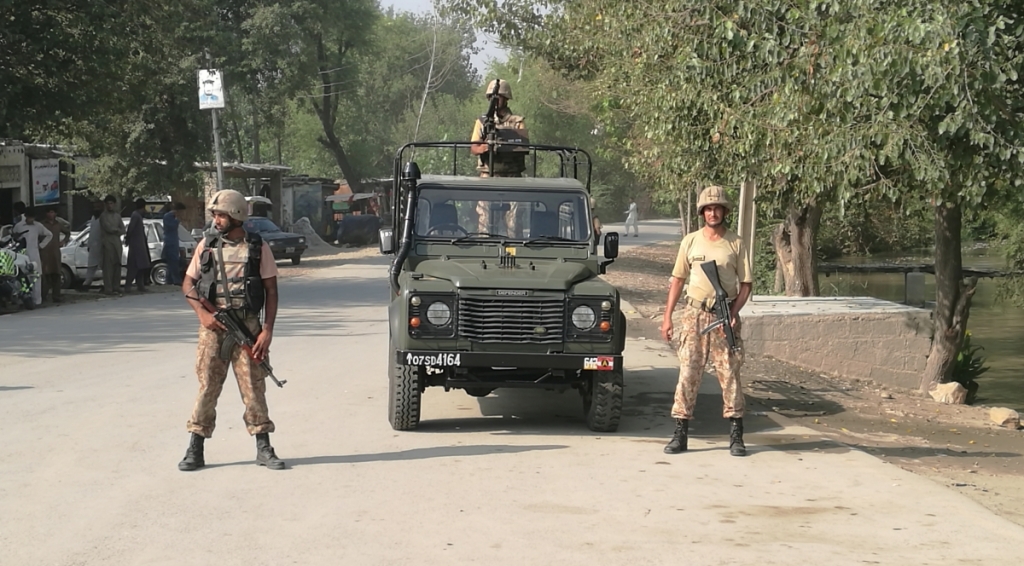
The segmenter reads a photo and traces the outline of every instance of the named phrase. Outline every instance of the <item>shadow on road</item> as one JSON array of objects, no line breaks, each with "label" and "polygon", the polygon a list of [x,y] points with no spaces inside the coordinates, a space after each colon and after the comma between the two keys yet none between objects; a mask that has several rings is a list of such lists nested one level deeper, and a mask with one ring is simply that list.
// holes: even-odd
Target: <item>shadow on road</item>
[{"label": "shadow on road", "polygon": [[34,386],[0,386],[0,392],[12,391],[30,389],[34,389]]},{"label": "shadow on road", "polygon": [[[564,445],[471,445],[467,446],[446,446],[405,450],[396,452],[326,456],[322,456],[302,458],[284,458],[289,467],[328,464],[351,464],[392,461],[407,461],[437,458],[480,456],[499,454],[512,454],[525,452],[555,450],[569,448]],[[212,468],[253,464],[252,459],[248,461],[207,465],[206,468]]]}]

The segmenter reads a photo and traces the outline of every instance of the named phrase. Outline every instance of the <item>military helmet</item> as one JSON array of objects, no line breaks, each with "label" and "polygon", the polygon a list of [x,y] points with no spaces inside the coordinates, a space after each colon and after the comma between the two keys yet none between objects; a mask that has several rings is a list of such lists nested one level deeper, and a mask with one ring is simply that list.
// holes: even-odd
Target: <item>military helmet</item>
[{"label": "military helmet", "polygon": [[712,205],[721,205],[729,211],[733,208],[726,195],[725,190],[721,187],[716,185],[712,185],[705,188],[700,194],[698,199],[697,208],[698,214],[702,214],[705,207]]},{"label": "military helmet", "polygon": [[499,81],[498,88],[498,95],[502,96],[509,100],[512,100],[512,95],[511,88],[508,81],[496,79],[489,82],[485,90],[485,96],[488,97],[494,92],[495,83]]},{"label": "military helmet", "polygon": [[248,204],[242,194],[235,190],[227,189],[218,192],[214,194],[208,207],[209,212],[220,212],[226,214],[230,217],[241,222],[245,222],[248,218]]}]

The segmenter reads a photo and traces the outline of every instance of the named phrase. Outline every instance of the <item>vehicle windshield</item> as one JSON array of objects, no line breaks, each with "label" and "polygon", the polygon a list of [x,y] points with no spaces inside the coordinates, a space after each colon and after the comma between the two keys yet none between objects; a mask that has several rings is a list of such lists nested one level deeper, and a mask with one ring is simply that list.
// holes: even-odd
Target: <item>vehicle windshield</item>
[{"label": "vehicle windshield", "polygon": [[245,222],[244,229],[249,232],[277,232],[281,230],[269,219],[264,217],[252,217]]},{"label": "vehicle windshield", "polygon": [[436,187],[424,187],[420,190],[415,232],[417,236],[453,240],[490,239],[497,238],[521,240],[541,239],[548,241],[589,242],[591,232],[586,195],[583,191],[530,191],[470,189],[459,189]]}]

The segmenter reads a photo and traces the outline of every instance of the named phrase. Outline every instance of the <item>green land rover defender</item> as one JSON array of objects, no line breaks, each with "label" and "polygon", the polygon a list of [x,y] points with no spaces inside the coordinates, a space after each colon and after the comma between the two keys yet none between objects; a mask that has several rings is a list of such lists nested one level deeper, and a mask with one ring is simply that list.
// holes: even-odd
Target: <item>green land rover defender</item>
[{"label": "green land rover defender", "polygon": [[[599,236],[594,234],[590,194],[591,156],[576,148],[523,144],[522,150],[534,153],[534,174],[539,151],[557,155],[559,176],[486,178],[454,175],[422,175],[416,162],[402,160],[409,148],[468,148],[468,142],[409,143],[396,153],[393,195],[393,225],[381,230],[381,253],[395,255],[390,271],[389,420],[395,430],[411,430],[419,426],[421,394],[429,386],[463,389],[470,395],[482,397],[499,388],[536,388],[562,391],[572,387],[580,391],[586,423],[592,431],[611,432],[618,428],[623,396],[623,361],[626,327],[617,289],[598,277],[618,254],[618,233],[604,234],[602,256],[597,255]],[[578,180],[580,169],[586,172],[585,182]]]}]

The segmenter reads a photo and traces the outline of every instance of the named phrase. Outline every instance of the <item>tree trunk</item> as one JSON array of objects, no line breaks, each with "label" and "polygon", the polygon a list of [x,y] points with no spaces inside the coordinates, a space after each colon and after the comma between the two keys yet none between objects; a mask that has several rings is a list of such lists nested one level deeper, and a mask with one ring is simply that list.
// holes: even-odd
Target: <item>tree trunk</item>
[{"label": "tree trunk", "polygon": [[777,266],[780,266],[785,284],[785,295],[790,296],[819,296],[819,290],[816,265],[816,237],[820,222],[822,211],[813,201],[801,207],[791,208],[784,222],[777,226],[772,235],[773,244],[776,252]]},{"label": "tree trunk", "polygon": [[311,103],[321,123],[324,135],[318,140],[334,157],[345,179],[353,193],[362,192],[361,182],[356,171],[352,166],[343,147],[334,130],[337,116],[337,110],[341,95],[335,90],[334,72],[330,70],[329,63],[322,37],[317,37],[317,52],[320,70],[321,90],[318,103],[317,98],[311,98]]},{"label": "tree trunk", "polygon": [[959,204],[955,205],[942,204],[935,207],[935,266],[936,304],[933,313],[934,328],[931,349],[920,382],[920,390],[925,393],[935,384],[948,382],[951,378],[957,355],[961,349],[967,326],[971,301],[977,285],[977,278],[963,279],[962,268],[961,238],[962,210]]},{"label": "tree trunk", "polygon": [[689,231],[689,217],[688,210],[684,204],[681,198],[677,201],[679,213],[679,218],[681,226],[681,230],[683,234],[687,234]]}]

